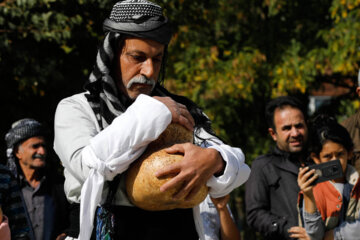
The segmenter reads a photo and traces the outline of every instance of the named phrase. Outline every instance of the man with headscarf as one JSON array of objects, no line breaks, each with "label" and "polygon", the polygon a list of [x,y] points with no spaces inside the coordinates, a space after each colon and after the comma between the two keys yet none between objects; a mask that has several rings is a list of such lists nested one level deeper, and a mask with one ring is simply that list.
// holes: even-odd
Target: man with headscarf
[{"label": "man with headscarf", "polygon": [[116,175],[120,175],[120,184],[115,194],[112,208],[115,213],[115,239],[204,239],[210,230],[204,227],[198,205],[192,209],[179,209],[156,212],[146,211],[133,206],[126,195],[124,187],[124,173],[132,162],[136,160],[144,151],[149,143],[156,139],[167,127],[170,123],[179,123],[195,133],[195,144],[178,144],[167,150],[173,153],[182,153],[184,157],[182,163],[172,165],[156,173],[157,178],[172,173],[176,175],[173,179],[161,187],[160,191],[166,191],[183,181],[183,187],[174,197],[193,197],[204,183],[211,188],[209,192],[212,197],[224,196],[247,180],[250,170],[244,161],[244,156],[240,148],[233,148],[221,142],[212,132],[209,119],[195,104],[186,98],[169,93],[161,84],[164,78],[167,48],[171,38],[171,31],[167,18],[163,16],[161,6],[145,0],[126,0],[118,2],[114,5],[109,18],[104,21],[105,37],[98,51],[95,67],[85,85],[86,92],[72,96],[61,101],[58,106],[55,117],[55,135],[54,148],[65,168],[65,191],[68,199],[74,203],[80,203],[80,232],[79,239],[84,240],[91,237],[95,212],[100,203],[104,203],[107,194],[107,185],[104,181],[112,181]]},{"label": "man with headscarf", "polygon": [[49,162],[46,159],[47,155],[46,140],[47,132],[41,123],[33,119],[26,118],[14,122],[5,137],[7,145],[8,166],[17,180],[19,184],[27,213],[30,220],[30,224],[36,240],[41,240],[46,239],[53,240],[61,234],[63,234],[68,223],[68,203],[65,196],[63,188],[63,177],[57,178],[55,171],[51,171]]}]

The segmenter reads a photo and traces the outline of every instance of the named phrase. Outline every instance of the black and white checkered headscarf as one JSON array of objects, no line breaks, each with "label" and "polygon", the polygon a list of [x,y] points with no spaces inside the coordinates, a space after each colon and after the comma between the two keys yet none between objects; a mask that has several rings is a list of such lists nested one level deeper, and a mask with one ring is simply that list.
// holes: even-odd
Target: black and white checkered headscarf
[{"label": "black and white checkered headscarf", "polygon": [[[109,18],[104,21],[103,26],[105,33],[104,39],[98,50],[96,61],[93,70],[84,88],[91,93],[86,95],[87,99],[95,114],[100,127],[104,128],[107,126],[131,104],[126,96],[120,93],[111,72],[114,58],[116,55],[118,41],[123,37],[130,36],[153,40],[165,45],[165,52],[162,64],[159,78],[159,82],[163,81],[167,50],[167,46],[171,38],[171,30],[167,18],[162,15],[162,10],[160,6],[146,0],[127,0],[117,2],[113,7]],[[164,95],[160,89],[162,88],[157,84],[153,92],[159,95]]]}]

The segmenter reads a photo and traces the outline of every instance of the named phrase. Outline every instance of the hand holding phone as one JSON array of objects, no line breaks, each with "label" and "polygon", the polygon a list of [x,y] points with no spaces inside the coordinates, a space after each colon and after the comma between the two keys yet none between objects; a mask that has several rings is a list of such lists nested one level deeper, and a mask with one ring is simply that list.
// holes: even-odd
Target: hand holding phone
[{"label": "hand holding phone", "polygon": [[333,160],[331,161],[319,164],[314,164],[309,166],[309,171],[313,169],[315,170],[315,175],[317,173],[318,177],[314,182],[313,180],[312,185],[316,185],[318,183],[330,180],[341,178],[343,177],[343,173],[342,168],[340,161],[341,160]]}]

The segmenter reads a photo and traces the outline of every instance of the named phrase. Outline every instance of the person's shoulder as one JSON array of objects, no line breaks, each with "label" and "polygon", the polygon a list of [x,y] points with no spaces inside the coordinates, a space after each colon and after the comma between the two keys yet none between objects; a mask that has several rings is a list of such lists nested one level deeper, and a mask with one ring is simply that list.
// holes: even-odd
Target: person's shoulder
[{"label": "person's shoulder", "polygon": [[86,92],[82,92],[82,93],[75,94],[62,99],[59,103],[59,105],[67,104],[82,103],[87,103],[87,100],[85,96]]},{"label": "person's shoulder", "polygon": [[352,127],[354,125],[360,120],[360,111],[357,111],[356,113],[350,116],[341,122],[340,124],[346,128]]},{"label": "person's shoulder", "polygon": [[61,113],[72,112],[85,111],[85,112],[91,109],[86,97],[86,92],[84,92],[82,93],[76,94],[65,98],[60,101],[57,107],[56,111],[57,115],[60,111]]}]

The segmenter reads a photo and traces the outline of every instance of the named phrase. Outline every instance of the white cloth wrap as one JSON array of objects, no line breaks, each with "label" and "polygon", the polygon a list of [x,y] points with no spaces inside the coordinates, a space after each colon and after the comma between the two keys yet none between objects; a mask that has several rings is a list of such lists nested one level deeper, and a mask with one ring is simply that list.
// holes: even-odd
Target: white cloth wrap
[{"label": "white cloth wrap", "polygon": [[[111,181],[116,175],[125,171],[133,161],[140,157],[149,143],[157,138],[167,127],[171,121],[171,114],[167,107],[158,101],[145,95],[140,95],[132,105],[127,109],[125,113],[117,117],[112,124],[90,140],[90,145],[86,146],[82,151],[83,164],[90,168],[89,174],[83,185],[81,192],[80,211],[80,229],[79,240],[90,239],[92,232],[94,219],[97,206],[101,203],[102,193],[105,181]],[[125,132],[131,132],[132,134],[126,138],[120,137]],[[132,122],[136,124],[126,124]],[[143,113],[146,117],[145,119]]]}]

